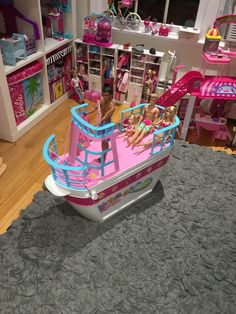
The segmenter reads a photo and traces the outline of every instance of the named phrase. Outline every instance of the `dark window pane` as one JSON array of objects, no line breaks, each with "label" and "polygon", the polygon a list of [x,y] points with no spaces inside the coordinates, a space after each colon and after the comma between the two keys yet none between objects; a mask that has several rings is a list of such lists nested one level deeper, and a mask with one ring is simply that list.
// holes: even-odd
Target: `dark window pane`
[{"label": "dark window pane", "polygon": [[179,25],[185,26],[194,27],[195,22],[198,10],[198,8],[200,0],[170,0],[169,8],[168,13],[167,23],[170,24],[173,22],[174,24]]},{"label": "dark window pane", "polygon": [[[197,13],[200,0],[170,0],[168,13],[167,22],[169,24],[173,23],[177,25],[188,26],[193,27],[195,23]],[[138,12],[143,20],[144,19],[150,16],[153,18],[157,18],[158,23],[163,21],[166,0],[139,0],[138,5]]]},{"label": "dark window pane", "polygon": [[162,22],[163,20],[164,11],[165,7],[166,0],[139,0],[138,3],[138,13],[141,17],[143,20],[149,17],[150,15],[152,18],[156,18],[158,22]]}]

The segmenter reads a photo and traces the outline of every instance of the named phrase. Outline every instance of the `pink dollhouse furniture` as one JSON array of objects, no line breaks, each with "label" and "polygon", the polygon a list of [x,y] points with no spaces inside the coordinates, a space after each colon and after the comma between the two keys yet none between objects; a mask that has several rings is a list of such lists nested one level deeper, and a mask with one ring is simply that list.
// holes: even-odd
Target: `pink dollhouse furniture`
[{"label": "pink dollhouse furniture", "polygon": [[0,39],[0,46],[2,54],[4,64],[12,65],[15,66],[17,61],[21,60],[26,59],[27,56],[25,42],[23,38],[17,34],[12,34],[14,35],[10,38],[4,39]]},{"label": "pink dollhouse furniture", "polygon": [[108,47],[112,45],[112,25],[110,19],[104,16],[97,24],[97,28],[95,38],[95,44],[99,45],[100,46]]},{"label": "pink dollhouse furniture", "polygon": [[195,117],[195,121],[197,133],[197,139],[199,139],[200,135],[200,129],[201,127],[205,129],[213,132],[212,143],[213,144],[216,138],[217,139],[226,140],[228,137],[230,141],[232,139],[231,135],[228,130],[227,125],[226,126],[227,121],[225,118],[221,118],[217,121],[219,122],[213,120],[210,115],[206,115],[202,116],[200,114],[196,114]]}]

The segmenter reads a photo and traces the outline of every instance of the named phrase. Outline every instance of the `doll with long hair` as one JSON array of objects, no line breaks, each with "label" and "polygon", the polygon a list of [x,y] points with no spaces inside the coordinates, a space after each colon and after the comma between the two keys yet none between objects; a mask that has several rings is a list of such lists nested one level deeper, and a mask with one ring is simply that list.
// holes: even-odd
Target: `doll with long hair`
[{"label": "doll with long hair", "polygon": [[[175,106],[171,106],[166,108],[162,119],[156,123],[155,122],[155,127],[158,127],[159,129],[164,128],[174,123],[176,115],[176,108]],[[137,144],[137,146],[141,146],[143,148],[140,150],[135,152],[137,153],[141,153],[152,146],[153,140],[153,139],[150,140],[143,143]],[[158,138],[156,138],[155,145],[162,142],[163,138],[163,133],[159,134]],[[168,131],[165,136],[164,141],[168,140],[170,135],[169,131]]]}]

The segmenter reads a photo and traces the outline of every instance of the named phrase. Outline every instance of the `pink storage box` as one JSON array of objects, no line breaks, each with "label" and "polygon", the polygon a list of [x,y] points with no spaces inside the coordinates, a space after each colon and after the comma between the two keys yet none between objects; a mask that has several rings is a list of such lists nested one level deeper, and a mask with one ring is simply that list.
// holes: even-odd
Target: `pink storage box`
[{"label": "pink storage box", "polygon": [[39,108],[43,98],[42,85],[41,75],[40,73],[43,69],[43,63],[40,61],[36,61],[7,76],[8,85],[14,113],[17,126],[30,116]]}]

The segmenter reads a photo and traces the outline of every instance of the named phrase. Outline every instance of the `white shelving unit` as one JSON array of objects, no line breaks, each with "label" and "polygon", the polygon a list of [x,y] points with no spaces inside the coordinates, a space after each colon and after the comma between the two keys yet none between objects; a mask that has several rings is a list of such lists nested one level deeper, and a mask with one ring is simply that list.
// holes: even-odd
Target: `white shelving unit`
[{"label": "white shelving unit", "polygon": [[[68,97],[68,93],[66,93],[61,97],[51,104],[50,102],[50,98],[46,59],[46,55],[65,45],[73,42],[72,39],[56,40],[52,38],[44,38],[43,30],[41,4],[41,0],[13,0],[15,7],[23,14],[38,24],[40,35],[40,40],[37,41],[37,52],[28,56],[27,59],[19,61],[15,66],[4,65],[1,54],[0,55],[0,138],[12,142],[18,139],[63,102]],[[44,67],[42,72],[43,96],[42,106],[31,116],[17,126],[15,119],[7,82],[7,78],[6,76],[37,60],[43,61]],[[73,38],[77,38],[77,26],[76,22],[77,2],[76,0],[71,0],[71,11],[67,13],[64,13],[63,19],[64,31],[68,33],[72,34]],[[33,33],[33,28],[28,24],[17,19],[17,28],[19,33],[30,35]]]},{"label": "white shelving unit", "polygon": [[[79,71],[80,64],[83,64],[86,70],[86,74],[88,83],[88,88],[91,90],[95,90],[101,93],[104,85],[106,84],[110,84],[112,89],[114,88],[115,72],[116,59],[117,55],[116,53],[119,46],[120,45],[114,44],[110,47],[99,47],[93,44],[84,43],[79,39],[75,39],[76,59],[76,64]],[[102,72],[106,62],[109,58],[114,65],[114,76],[110,78],[111,82],[107,83]]]},{"label": "white shelving unit", "polygon": [[[114,102],[119,103],[126,103],[128,104],[136,98],[137,103],[141,101],[142,97],[144,82],[146,74],[149,69],[157,71],[157,84],[158,82],[161,63],[164,53],[158,51],[154,54],[150,54],[149,50],[145,49],[142,54],[138,54],[132,51],[132,46],[125,50],[122,45],[113,44],[111,47],[107,48],[101,47],[91,44],[84,43],[79,39],[75,39],[76,53],[76,61],[78,69],[81,63],[86,69],[86,73],[89,90],[96,90],[100,92],[105,84],[105,80],[103,71],[106,61],[103,61],[107,58],[110,58],[114,64],[114,76],[112,85]],[[121,92],[117,86],[119,79],[119,74],[122,74],[126,72],[129,74],[127,91]],[[126,66],[119,68],[119,58],[124,54],[129,55],[129,60]]]}]

